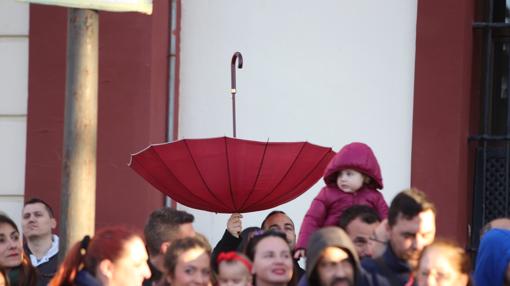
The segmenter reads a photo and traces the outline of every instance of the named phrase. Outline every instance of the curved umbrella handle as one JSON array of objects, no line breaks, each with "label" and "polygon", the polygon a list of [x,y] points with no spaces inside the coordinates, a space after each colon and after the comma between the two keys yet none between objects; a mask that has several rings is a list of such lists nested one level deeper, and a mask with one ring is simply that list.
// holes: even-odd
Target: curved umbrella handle
[{"label": "curved umbrella handle", "polygon": [[243,58],[241,53],[236,51],[232,57],[231,64],[231,89],[232,99],[233,121],[233,135],[234,139],[236,136],[236,115],[235,104],[236,84],[236,60],[238,63],[237,67],[242,70],[243,62]]}]

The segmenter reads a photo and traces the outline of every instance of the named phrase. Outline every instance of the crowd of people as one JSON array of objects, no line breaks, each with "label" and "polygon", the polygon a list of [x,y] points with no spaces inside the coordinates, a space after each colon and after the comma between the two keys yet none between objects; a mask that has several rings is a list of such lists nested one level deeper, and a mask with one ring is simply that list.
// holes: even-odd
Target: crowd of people
[{"label": "crowd of people", "polygon": [[[59,264],[59,237],[53,233],[57,224],[51,206],[39,199],[31,199],[25,203],[22,213],[22,234],[8,215],[0,214],[0,286],[70,285],[89,286],[103,285],[114,286],[186,286],[190,285],[249,286],[306,286],[364,285],[371,286],[402,285],[510,286],[510,219],[502,218],[492,221],[484,227],[474,269],[467,251],[454,242],[436,237],[436,209],[425,193],[413,188],[399,192],[387,206],[380,192],[384,184],[377,160],[370,147],[361,143],[353,143],[344,147],[331,161],[326,169],[324,178],[325,186],[311,204],[298,235],[293,221],[285,212],[274,210],[267,215],[259,226],[243,227],[242,214],[231,214],[222,237],[213,249],[205,236],[195,231],[193,226],[194,216],[186,212],[166,207],[154,211],[149,217],[142,233],[123,227],[110,227],[99,230],[92,236],[87,236],[74,244]],[[297,262],[305,257],[304,268]]]}]

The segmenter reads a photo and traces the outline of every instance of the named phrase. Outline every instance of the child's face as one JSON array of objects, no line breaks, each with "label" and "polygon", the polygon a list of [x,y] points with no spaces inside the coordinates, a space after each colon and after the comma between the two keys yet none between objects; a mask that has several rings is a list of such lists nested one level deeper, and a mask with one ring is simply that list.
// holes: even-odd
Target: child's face
[{"label": "child's face", "polygon": [[241,262],[234,262],[226,263],[228,262],[222,262],[219,266],[218,282],[218,286],[251,286],[252,279],[251,275],[246,268]]},{"label": "child's face", "polygon": [[364,175],[361,173],[355,170],[351,169],[345,169],[341,171],[340,171],[337,178],[337,185],[342,191],[352,193],[350,192],[355,192],[361,188],[363,184],[364,180]]}]

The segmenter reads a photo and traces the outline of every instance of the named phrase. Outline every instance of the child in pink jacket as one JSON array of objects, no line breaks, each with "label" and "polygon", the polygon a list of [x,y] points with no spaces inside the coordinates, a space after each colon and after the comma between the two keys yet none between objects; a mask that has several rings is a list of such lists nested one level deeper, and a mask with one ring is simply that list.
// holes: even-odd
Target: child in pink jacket
[{"label": "child in pink jacket", "polygon": [[388,213],[388,207],[382,195],[378,190],[383,188],[383,181],[379,165],[373,152],[369,146],[365,144],[356,142],[344,146],[330,161],[325,171],[324,178],[325,185],[314,199],[302,222],[301,228],[296,246],[296,250],[301,250],[305,249],[308,242],[308,239],[313,232],[322,227],[336,225],[342,213],[348,208],[354,205],[367,205],[373,207],[378,213],[381,219],[386,218]]}]

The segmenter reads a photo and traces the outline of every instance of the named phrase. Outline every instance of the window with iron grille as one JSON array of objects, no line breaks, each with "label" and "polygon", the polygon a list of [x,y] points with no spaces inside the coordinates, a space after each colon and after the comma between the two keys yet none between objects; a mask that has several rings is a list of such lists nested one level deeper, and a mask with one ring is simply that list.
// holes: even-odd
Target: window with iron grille
[{"label": "window with iron grille", "polygon": [[510,116],[509,98],[510,78],[510,0],[480,0],[477,4],[474,24],[475,66],[479,66],[480,100],[480,112],[479,133],[471,136],[470,140],[474,144],[476,152],[475,160],[472,229],[471,238],[471,248],[476,251],[479,243],[479,232],[483,225],[495,218],[509,216],[510,204]]}]

